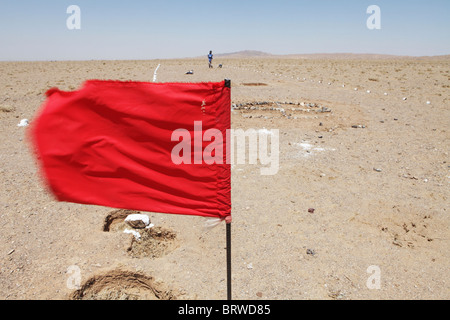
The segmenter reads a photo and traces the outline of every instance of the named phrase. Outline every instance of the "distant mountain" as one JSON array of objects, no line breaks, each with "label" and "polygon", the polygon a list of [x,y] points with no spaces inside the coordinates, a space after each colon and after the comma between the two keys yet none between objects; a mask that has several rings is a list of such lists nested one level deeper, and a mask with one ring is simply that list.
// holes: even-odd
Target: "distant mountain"
[{"label": "distant mountain", "polygon": [[214,56],[221,58],[268,58],[272,57],[281,59],[285,58],[296,59],[333,59],[337,60],[342,59],[346,60],[351,59],[384,59],[401,58],[405,58],[408,56],[401,56],[382,54],[366,54],[344,53],[323,53],[301,54],[274,54],[258,51],[248,50],[236,52],[221,54],[217,54]]},{"label": "distant mountain", "polygon": [[280,56],[282,57],[289,58],[312,59],[329,59],[338,60],[342,59],[346,60],[359,59],[386,59],[401,58],[405,58],[408,56],[402,56],[383,54],[366,54],[344,53],[316,53],[314,54],[291,54]]},{"label": "distant mountain", "polygon": [[318,53],[314,54],[297,54],[277,55],[276,57],[280,58],[303,59],[310,59],[333,60],[369,60],[398,59],[427,59],[446,60],[450,57],[449,55],[435,56],[414,56],[400,55],[380,54],[376,54],[350,53]]},{"label": "distant mountain", "polygon": [[222,53],[214,54],[215,58],[266,58],[291,59],[322,59],[337,60],[344,59],[342,60],[363,59],[369,60],[374,59],[421,59],[433,59],[446,60],[450,57],[449,55],[435,56],[425,56],[421,57],[409,56],[394,55],[384,54],[369,54],[347,53],[324,53],[302,54],[288,54],[278,55],[260,51],[252,50],[246,50],[242,51],[228,53]]},{"label": "distant mountain", "polygon": [[268,57],[272,56],[272,54],[260,51],[250,50],[243,50],[245,51],[241,51],[229,53],[215,54],[215,57],[224,58],[242,58],[261,57]]},{"label": "distant mountain", "polygon": [[441,60],[448,60],[450,59],[450,55],[440,55],[436,56],[427,56],[419,57],[424,59]]}]

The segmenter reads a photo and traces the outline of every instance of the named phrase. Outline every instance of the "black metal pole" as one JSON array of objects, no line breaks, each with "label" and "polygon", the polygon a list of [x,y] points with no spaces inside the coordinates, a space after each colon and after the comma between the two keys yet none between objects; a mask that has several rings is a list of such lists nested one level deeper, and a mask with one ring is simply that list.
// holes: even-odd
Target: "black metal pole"
[{"label": "black metal pole", "polygon": [[231,279],[231,223],[226,223],[226,237],[227,249],[226,247],[227,255],[227,298],[228,300],[232,300]]},{"label": "black metal pole", "polygon": [[[232,300],[232,292],[231,265],[231,215],[226,218],[225,217],[226,227],[226,236],[227,268],[227,298],[228,300]],[[227,87],[231,89],[231,81],[230,79],[226,79],[224,80],[225,84],[225,87]]]}]

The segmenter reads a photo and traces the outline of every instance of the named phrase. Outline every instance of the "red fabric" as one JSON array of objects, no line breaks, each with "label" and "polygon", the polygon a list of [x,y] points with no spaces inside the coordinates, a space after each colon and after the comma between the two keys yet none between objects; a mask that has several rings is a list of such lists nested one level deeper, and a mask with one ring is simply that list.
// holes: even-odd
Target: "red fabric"
[{"label": "red fabric", "polygon": [[[49,187],[58,200],[70,202],[144,211],[226,218],[231,214],[230,164],[226,164],[226,130],[230,128],[230,89],[224,82],[214,83],[153,83],[91,80],[86,82],[79,91],[68,92],[52,89],[47,92],[47,101],[30,128],[30,135],[44,177]],[[180,141],[171,141],[172,132],[178,129],[188,129],[192,140],[192,159],[194,155],[194,121],[201,121],[203,133],[212,128],[220,130],[223,136],[223,163],[206,164],[203,160],[201,164],[174,164],[171,158],[172,150]],[[202,143],[203,149],[212,143],[207,141]]]}]

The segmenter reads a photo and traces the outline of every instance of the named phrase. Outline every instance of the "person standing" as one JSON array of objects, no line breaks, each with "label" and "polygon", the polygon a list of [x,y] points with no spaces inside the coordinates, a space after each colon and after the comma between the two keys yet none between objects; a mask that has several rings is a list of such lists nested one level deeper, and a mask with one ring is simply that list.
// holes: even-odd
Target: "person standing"
[{"label": "person standing", "polygon": [[213,56],[212,51],[210,51],[208,55],[209,64],[209,68],[213,68],[212,64]]}]

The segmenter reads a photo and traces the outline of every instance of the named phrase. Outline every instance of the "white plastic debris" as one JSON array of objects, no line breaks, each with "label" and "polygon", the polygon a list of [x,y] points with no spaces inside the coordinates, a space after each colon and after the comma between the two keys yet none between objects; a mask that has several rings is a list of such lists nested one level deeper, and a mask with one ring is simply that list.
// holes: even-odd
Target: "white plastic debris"
[{"label": "white plastic debris", "polygon": [[406,101],[408,99],[405,97],[404,96],[403,101]]},{"label": "white plastic debris", "polygon": [[154,225],[150,223],[150,219],[148,215],[142,214],[131,214],[126,217],[125,222],[126,222],[133,227],[144,228],[148,228],[146,229],[153,227]]},{"label": "white plastic debris", "polygon": [[136,240],[140,240],[141,238],[141,237],[140,233],[134,230],[126,229],[122,232],[129,234],[133,234]]},{"label": "white plastic debris", "polygon": [[427,101],[426,104],[429,105],[432,103],[429,101]]},{"label": "white plastic debris", "polygon": [[221,218],[207,217],[209,218],[205,218],[204,227],[204,229],[208,230],[212,229],[218,225],[219,225],[222,220]]},{"label": "white plastic debris", "polygon": [[23,127],[28,126],[29,124],[29,123],[28,119],[22,119],[18,125],[16,126]]},{"label": "white plastic debris", "polygon": [[150,220],[148,216],[143,214],[131,214],[126,217],[125,221],[134,221],[138,220],[143,221],[145,225],[148,225],[150,222]]}]

